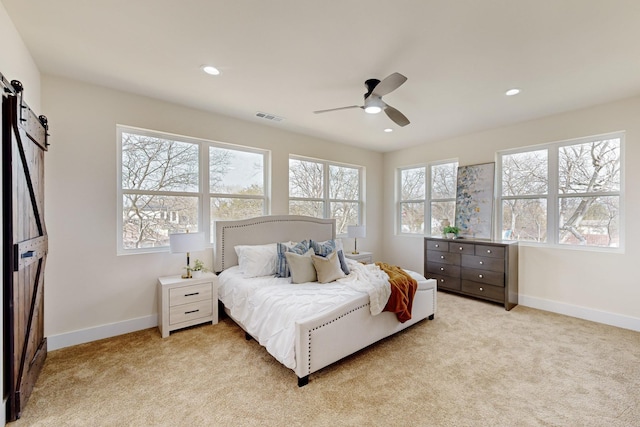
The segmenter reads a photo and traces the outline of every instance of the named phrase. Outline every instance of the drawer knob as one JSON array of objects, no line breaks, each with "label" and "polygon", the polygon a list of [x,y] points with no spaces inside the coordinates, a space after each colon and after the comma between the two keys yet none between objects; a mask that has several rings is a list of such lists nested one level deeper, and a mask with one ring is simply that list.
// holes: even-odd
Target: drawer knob
[{"label": "drawer knob", "polygon": [[445,280],[444,279],[440,279],[440,282],[444,282]]},{"label": "drawer knob", "polygon": [[459,250],[463,250],[463,247],[459,247]]},{"label": "drawer knob", "polygon": [[439,244],[435,244],[435,247],[438,248],[439,248]]},{"label": "drawer knob", "polygon": [[490,255],[491,251],[490,249],[486,251],[488,252],[486,253],[489,253]]},{"label": "drawer knob", "polygon": [[479,264],[482,265],[484,264],[483,261],[479,261]]},{"label": "drawer knob", "polygon": [[440,267],[440,270],[443,271],[444,271],[444,267]]},{"label": "drawer knob", "polygon": [[483,278],[483,275],[481,274],[478,275],[479,278]]},{"label": "drawer knob", "polygon": [[481,291],[485,290],[481,287],[478,289]]},{"label": "drawer knob", "polygon": [[442,259],[446,258],[442,255],[439,257]]}]

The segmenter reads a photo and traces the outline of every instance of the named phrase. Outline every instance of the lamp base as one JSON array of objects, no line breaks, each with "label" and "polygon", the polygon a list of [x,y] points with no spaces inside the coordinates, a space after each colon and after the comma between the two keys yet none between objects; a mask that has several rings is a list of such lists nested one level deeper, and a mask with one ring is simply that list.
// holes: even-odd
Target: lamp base
[{"label": "lamp base", "polygon": [[357,251],[353,251],[350,253],[355,254],[359,254],[359,252]]},{"label": "lamp base", "polygon": [[191,272],[189,270],[187,273],[182,275],[181,278],[184,279],[188,279],[192,278]]}]

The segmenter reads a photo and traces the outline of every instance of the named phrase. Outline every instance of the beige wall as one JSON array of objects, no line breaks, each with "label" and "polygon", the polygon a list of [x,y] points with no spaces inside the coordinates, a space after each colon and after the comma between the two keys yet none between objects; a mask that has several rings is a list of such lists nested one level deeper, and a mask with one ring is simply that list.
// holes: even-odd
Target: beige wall
[{"label": "beige wall", "polygon": [[457,158],[461,166],[495,161],[495,151],[593,135],[622,130],[626,131],[625,154],[625,190],[626,253],[591,252],[562,248],[521,246],[519,267],[520,303],[527,305],[637,329],[640,325],[640,281],[634,264],[640,259],[640,223],[636,220],[640,215],[640,170],[637,166],[640,158],[640,96],[600,106],[523,123],[512,126],[469,135],[385,154],[384,159],[384,197],[386,202],[383,206],[385,250],[383,254],[386,260],[423,272],[423,238],[397,236],[394,230],[395,206],[392,202],[395,198],[394,186],[396,168],[417,163]]},{"label": "beige wall", "polygon": [[[24,98],[30,107],[38,114],[42,114],[40,111],[40,74],[30,54],[26,48],[21,38],[8,15],[4,6],[0,2],[0,40],[2,40],[2,53],[0,56],[0,71],[7,81],[16,80],[20,80],[25,89]],[[3,329],[3,322],[2,307],[4,307],[4,301],[0,299],[0,329]],[[5,425],[6,415],[4,410],[0,410],[0,425]],[[3,359],[4,355],[3,346],[3,342],[0,340],[0,364],[4,365]],[[0,371],[0,384],[4,382],[3,375],[3,371]],[[2,257],[2,246],[0,246],[0,257]],[[0,161],[3,160],[0,152]],[[2,186],[1,177],[0,179],[0,187]]]},{"label": "beige wall", "polygon": [[[50,251],[46,272],[47,279],[45,329],[56,347],[55,335],[139,319],[142,326],[156,320],[156,281],[158,276],[180,273],[184,261],[183,256],[167,253],[116,256],[116,212],[117,158],[116,124],[121,124],[271,150],[272,168],[272,214],[288,214],[288,155],[294,154],[361,165],[366,168],[366,223],[371,231],[382,228],[381,174],[373,172],[382,170],[382,154],[317,139],[250,122],[246,122],[62,78],[44,75],[42,83],[44,109],[49,118],[51,138],[46,167],[47,202],[46,217],[50,241]],[[378,232],[370,231],[359,247],[380,253],[383,239]],[[211,249],[202,253],[193,254],[211,266]],[[353,243],[345,240],[347,247]]]}]

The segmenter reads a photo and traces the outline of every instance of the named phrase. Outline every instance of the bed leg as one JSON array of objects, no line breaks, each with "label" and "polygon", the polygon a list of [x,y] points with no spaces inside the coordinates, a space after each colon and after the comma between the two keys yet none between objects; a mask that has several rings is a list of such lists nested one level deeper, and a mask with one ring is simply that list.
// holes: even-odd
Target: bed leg
[{"label": "bed leg", "polygon": [[433,314],[429,316],[428,319],[430,320],[434,320],[435,316],[435,314]]},{"label": "bed leg", "polygon": [[299,376],[298,381],[298,387],[302,387],[308,384],[309,380],[309,375],[308,375],[301,378]]},{"label": "bed leg", "polygon": [[252,340],[253,337],[249,334],[250,333],[245,332],[245,339],[248,341]]}]

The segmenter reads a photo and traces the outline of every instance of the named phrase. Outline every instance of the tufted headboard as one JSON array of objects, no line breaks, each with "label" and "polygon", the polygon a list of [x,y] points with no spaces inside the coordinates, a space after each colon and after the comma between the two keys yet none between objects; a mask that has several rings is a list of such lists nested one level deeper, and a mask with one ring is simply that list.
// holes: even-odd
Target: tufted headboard
[{"label": "tufted headboard", "polygon": [[323,241],[335,238],[336,232],[335,219],[324,219],[312,217],[293,215],[283,215],[279,216],[264,216],[242,220],[224,221],[215,221],[214,271],[219,272],[238,264],[237,255],[234,248],[237,245],[256,245],[288,241],[299,241],[313,239],[319,241]]}]

